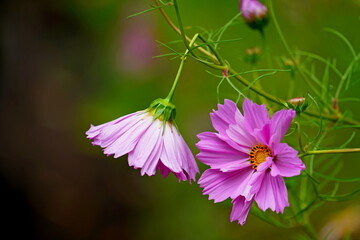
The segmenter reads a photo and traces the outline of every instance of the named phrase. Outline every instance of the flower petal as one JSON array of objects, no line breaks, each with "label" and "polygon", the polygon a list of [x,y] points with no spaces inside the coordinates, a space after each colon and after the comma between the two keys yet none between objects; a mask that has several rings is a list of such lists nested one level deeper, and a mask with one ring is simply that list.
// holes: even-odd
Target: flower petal
[{"label": "flower petal", "polygon": [[221,134],[225,133],[226,130],[230,124],[235,124],[237,118],[242,118],[242,116],[236,105],[237,104],[232,101],[227,99],[225,99],[223,105],[219,104],[218,105],[218,110],[213,110],[213,113],[210,113],[211,121],[212,119],[212,124],[217,131]]},{"label": "flower petal", "polygon": [[104,148],[108,146],[118,139],[118,138],[131,128],[140,122],[144,117],[143,113],[139,113],[130,116],[121,120],[116,123],[105,126],[101,129],[99,133],[96,137],[95,139],[96,141],[96,145],[98,145]]},{"label": "flower petal", "polygon": [[272,138],[271,136],[271,141],[275,143],[280,143],[282,138],[283,138],[287,131],[293,118],[295,117],[296,113],[293,109],[287,110],[283,109],[279,111],[278,111],[272,116],[271,123],[271,132]]},{"label": "flower petal", "polygon": [[142,175],[146,174],[150,176],[155,174],[159,159],[163,148],[162,135],[162,122],[157,119],[151,125],[145,132],[141,137],[133,151],[129,153],[128,160],[130,166],[134,166],[136,168],[141,168],[141,173]]},{"label": "flower petal", "polygon": [[179,180],[189,180],[191,179],[195,181],[196,174],[200,171],[199,170],[194,157],[191,151],[181,135],[180,134],[176,128],[174,128],[174,139],[181,157],[180,156],[183,171],[180,173],[175,173],[175,174]]},{"label": "flower petal", "polygon": [[162,163],[173,172],[181,172],[182,170],[182,163],[187,160],[182,158],[184,157],[181,155],[180,151],[180,147],[177,142],[175,138],[177,138],[178,132],[174,133],[175,126],[170,125],[166,124],[163,135],[163,145],[164,147],[160,157]]},{"label": "flower petal", "polygon": [[255,195],[255,200],[261,210],[266,211],[269,207],[272,211],[276,211],[278,213],[283,212],[285,207],[289,206],[286,186],[282,177],[280,176],[273,177],[269,172],[265,173],[259,191]]},{"label": "flower petal", "polygon": [[[216,133],[208,132],[204,132],[197,135],[200,140],[196,145],[200,152],[196,157],[202,162],[210,166],[214,169],[219,169],[224,172],[228,171],[237,170],[249,159],[249,155],[234,149],[228,144],[219,138]],[[245,165],[248,166],[248,164]]]},{"label": "flower petal", "polygon": [[305,166],[301,159],[298,156],[298,152],[287,144],[286,143],[282,143],[280,144],[276,144],[274,147],[274,152],[276,153],[276,157],[274,158],[273,163],[271,167],[271,176],[275,176],[279,175],[285,177],[290,177],[299,175],[301,171],[305,169]]},{"label": "flower petal", "polygon": [[253,202],[253,200],[247,201],[243,196],[239,196],[232,201],[233,205],[230,217],[230,221],[232,222],[234,221],[238,221],[239,224],[244,225],[251,206]]},{"label": "flower petal", "polygon": [[261,128],[255,129],[254,132],[254,136],[256,136],[256,138],[257,142],[268,146],[271,138],[271,128],[270,121],[269,121]]},{"label": "flower petal", "polygon": [[143,118],[129,129],[120,136],[114,141],[105,148],[104,151],[105,154],[110,155],[114,154],[114,158],[120,157],[121,156],[132,151],[138,142],[141,137],[144,133],[149,128],[152,123],[152,117],[148,116],[150,117]]},{"label": "flower petal", "polygon": [[256,145],[257,141],[255,137],[249,131],[245,129],[241,126],[237,124],[232,124],[234,125],[230,125],[226,132],[229,137],[232,141],[233,143],[231,146],[245,153],[249,153],[252,147]]},{"label": "flower petal", "polygon": [[245,98],[245,99],[242,106],[243,108],[245,121],[249,127],[253,130],[258,128],[262,129],[265,123],[266,124],[270,119],[265,105],[260,105],[256,104],[249,100],[250,99]]},{"label": "flower petal", "polygon": [[249,180],[254,171],[251,166],[237,171],[227,172],[222,172],[216,169],[207,169],[202,175],[198,182],[203,190],[203,195],[209,195],[209,200],[214,200],[214,202],[220,202],[230,197],[230,198],[234,199],[245,192]]}]

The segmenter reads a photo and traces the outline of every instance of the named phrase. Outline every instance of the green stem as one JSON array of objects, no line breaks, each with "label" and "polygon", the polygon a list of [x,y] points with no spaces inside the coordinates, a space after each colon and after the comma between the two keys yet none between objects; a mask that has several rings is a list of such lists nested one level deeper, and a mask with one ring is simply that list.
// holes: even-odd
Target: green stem
[{"label": "green stem", "polygon": [[[171,102],[180,77],[182,71],[188,54],[190,50],[188,49],[187,49],[184,54],[181,58],[181,62],[176,75],[175,78],[174,82],[170,91],[168,95],[165,99],[166,100],[169,102]],[[195,42],[199,35],[200,34],[195,34],[191,41],[189,45],[189,48],[191,48]]]},{"label": "green stem", "polygon": [[350,64],[346,70],[344,74],[341,78],[340,82],[335,94],[335,99],[339,99],[340,93],[343,86],[350,72],[351,71],[354,64],[360,57],[360,54],[359,54],[355,56],[355,58]]},{"label": "green stem", "polygon": [[301,119],[300,117],[301,115],[300,111],[298,114],[298,120],[296,124],[297,124],[298,136],[298,141],[301,152],[304,152],[304,150],[302,142],[302,135],[300,123]]},{"label": "green stem", "polygon": [[186,37],[184,36],[186,36],[184,30],[181,17],[178,4],[177,1],[178,0],[173,0],[174,5],[177,18],[179,26],[180,32],[180,34],[182,38],[183,42],[188,50],[191,52],[190,48],[187,43]]},{"label": "green stem", "polygon": [[[210,49],[211,51],[216,57],[220,65],[225,66],[224,62],[221,56],[218,52],[212,45],[213,44],[207,44],[207,45]],[[199,39],[205,43],[207,43],[207,41],[200,35],[199,34]]]},{"label": "green stem", "polygon": [[300,154],[299,153],[299,157],[302,157],[310,155],[327,154],[331,154],[348,153],[353,153],[360,152],[360,148],[350,148],[346,149],[339,149],[321,150],[307,151],[307,152]]}]

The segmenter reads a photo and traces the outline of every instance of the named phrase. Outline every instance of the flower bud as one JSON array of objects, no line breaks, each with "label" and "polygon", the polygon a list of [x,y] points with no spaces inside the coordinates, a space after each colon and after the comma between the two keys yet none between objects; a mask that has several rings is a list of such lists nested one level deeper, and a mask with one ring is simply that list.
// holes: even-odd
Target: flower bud
[{"label": "flower bud", "polygon": [[244,58],[244,61],[250,63],[250,64],[254,64],[258,61],[260,56],[262,53],[261,49],[257,47],[253,47],[255,48],[247,48],[246,50],[246,54]]},{"label": "flower bud", "polygon": [[299,58],[294,58],[295,62],[291,59],[283,57],[282,59],[282,63],[286,69],[290,70],[290,73],[293,78],[295,75],[296,70],[296,66],[300,64],[300,62]]},{"label": "flower bud", "polygon": [[241,0],[240,3],[240,10],[245,21],[251,28],[256,29],[262,31],[263,28],[268,22],[267,8],[263,4],[256,0]]},{"label": "flower bud", "polygon": [[288,102],[283,104],[288,108],[295,110],[297,112],[302,112],[306,110],[309,105],[309,104],[306,98],[302,97],[295,97],[297,98],[293,98],[287,101]]}]

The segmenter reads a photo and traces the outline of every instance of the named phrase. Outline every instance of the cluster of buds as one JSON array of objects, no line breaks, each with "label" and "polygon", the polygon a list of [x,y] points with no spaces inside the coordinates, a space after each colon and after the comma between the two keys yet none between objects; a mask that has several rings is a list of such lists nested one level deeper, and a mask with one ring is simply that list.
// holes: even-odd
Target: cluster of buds
[{"label": "cluster of buds", "polygon": [[263,4],[256,0],[241,0],[240,3],[240,10],[245,21],[252,29],[260,30],[262,32],[264,26],[267,25],[269,19],[268,18],[267,8]]}]

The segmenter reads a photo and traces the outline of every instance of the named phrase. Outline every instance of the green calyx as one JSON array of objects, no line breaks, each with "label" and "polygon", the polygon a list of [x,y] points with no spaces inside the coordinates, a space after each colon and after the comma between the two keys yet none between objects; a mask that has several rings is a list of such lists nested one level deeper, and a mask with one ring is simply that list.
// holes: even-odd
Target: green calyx
[{"label": "green calyx", "polygon": [[297,113],[304,112],[309,106],[308,98],[295,98],[288,100],[288,102],[284,103],[283,103],[286,108],[295,110]]},{"label": "green calyx", "polygon": [[251,28],[256,30],[260,30],[260,32],[262,32],[264,27],[268,24],[269,20],[269,17],[267,16],[263,16],[265,17],[255,17],[254,19],[246,21],[247,25]]},{"label": "green calyx", "polygon": [[176,109],[175,105],[170,102],[170,101],[166,99],[158,98],[152,102],[147,110],[149,112],[153,115],[153,119],[155,120],[158,119],[162,121],[167,122],[174,123],[175,118],[176,114]]}]

